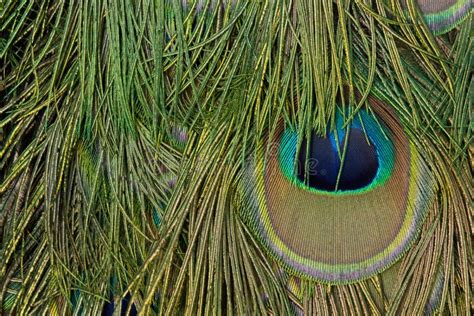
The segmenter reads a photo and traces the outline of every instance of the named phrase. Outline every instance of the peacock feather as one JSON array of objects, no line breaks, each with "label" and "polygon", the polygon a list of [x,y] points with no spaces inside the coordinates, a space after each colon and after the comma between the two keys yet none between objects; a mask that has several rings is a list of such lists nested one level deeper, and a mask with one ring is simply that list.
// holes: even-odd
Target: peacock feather
[{"label": "peacock feather", "polygon": [[473,153],[473,2],[469,0],[342,0],[75,0],[7,1],[0,4],[0,309],[5,315],[224,315],[412,315],[431,314],[469,315],[472,309]]},{"label": "peacock feather", "polygon": [[444,1],[422,0],[413,1],[413,4],[409,4],[410,1],[402,2],[407,10],[408,11],[412,8],[418,7],[426,23],[431,31],[435,34],[441,34],[451,30],[464,20],[473,9],[472,0],[450,0]]},{"label": "peacock feather", "polygon": [[[378,114],[379,121],[369,115],[367,111],[361,109],[345,130],[341,111],[336,112],[335,131],[321,137],[310,135],[310,142],[304,140],[298,155],[298,136],[296,131],[276,132],[278,152],[267,159],[259,152],[260,159],[249,166],[250,179],[245,185],[249,202],[247,208],[251,213],[246,215],[256,234],[281,263],[301,276],[327,283],[347,283],[361,280],[384,270],[402,256],[414,241],[433,199],[432,183],[430,172],[418,153],[414,144],[410,144],[398,122],[374,101],[371,108]],[[382,128],[381,121],[387,124]]]}]

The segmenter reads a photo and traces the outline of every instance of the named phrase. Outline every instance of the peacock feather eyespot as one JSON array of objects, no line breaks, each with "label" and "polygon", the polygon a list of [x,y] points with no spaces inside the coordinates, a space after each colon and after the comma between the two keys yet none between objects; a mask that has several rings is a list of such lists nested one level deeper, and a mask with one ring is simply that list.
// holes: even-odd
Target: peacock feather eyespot
[{"label": "peacock feather eyespot", "polygon": [[[342,191],[353,190],[365,187],[373,181],[377,174],[379,167],[379,163],[375,146],[370,140],[366,141],[363,132],[357,128],[351,128],[344,138],[348,137],[348,145],[345,156],[341,157],[339,149],[344,146],[342,141],[337,142],[336,136],[332,132],[323,137],[319,136],[313,131],[309,140],[303,139],[302,147],[298,156],[295,160],[298,167],[296,174],[297,178],[304,183],[306,180],[310,187],[329,191],[338,189]],[[341,170],[339,181],[338,180],[339,170]]]},{"label": "peacock feather eyespot", "polygon": [[[301,148],[297,154],[298,136],[295,130],[285,129],[280,140],[279,163],[282,172],[288,180],[293,182],[298,186],[313,192],[337,195],[344,194],[354,194],[366,192],[385,182],[393,170],[394,153],[392,140],[385,135],[389,132],[379,126],[378,122],[365,111],[361,110],[358,114],[358,118],[352,121],[348,130],[343,129],[344,121],[340,110],[336,115],[336,126],[335,131],[328,131],[324,137],[318,135],[312,131],[309,142],[305,137],[301,143]],[[347,147],[344,151],[344,144],[347,140]]]},{"label": "peacock feather eyespot", "polygon": [[[291,273],[309,279],[331,284],[345,284],[365,279],[390,267],[408,250],[417,236],[433,197],[433,182],[429,172],[413,143],[409,140],[395,114],[382,103],[370,98],[371,115],[367,110],[360,110],[349,126],[344,128],[342,115],[338,112],[334,132],[328,132],[324,138],[313,133],[309,141],[304,140],[298,153],[298,137],[296,131],[280,125],[273,139],[262,143],[258,148],[256,158],[248,165],[243,188],[246,205],[243,211],[243,217],[266,250]],[[264,149],[269,141],[278,143],[278,154],[265,157]],[[314,164],[310,165],[306,159],[313,159]],[[345,140],[348,144],[343,151]]]},{"label": "peacock feather eyespot", "polygon": [[[425,21],[428,26],[434,34],[442,34],[451,30],[460,24],[472,11],[474,2],[471,0],[416,0],[417,3]],[[410,0],[405,0],[402,3],[405,7]]]}]

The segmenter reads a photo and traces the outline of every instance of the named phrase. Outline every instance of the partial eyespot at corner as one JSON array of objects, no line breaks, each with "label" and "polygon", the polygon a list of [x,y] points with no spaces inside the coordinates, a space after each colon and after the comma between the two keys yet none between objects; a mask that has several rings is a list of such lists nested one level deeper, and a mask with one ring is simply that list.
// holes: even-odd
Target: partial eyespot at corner
[{"label": "partial eyespot at corner", "polygon": [[[434,35],[440,35],[450,31],[464,21],[473,10],[474,6],[474,2],[471,0],[439,0],[435,1],[431,0],[415,0],[419,7],[426,23]],[[404,0],[402,5],[406,6],[406,1],[410,0]]]}]

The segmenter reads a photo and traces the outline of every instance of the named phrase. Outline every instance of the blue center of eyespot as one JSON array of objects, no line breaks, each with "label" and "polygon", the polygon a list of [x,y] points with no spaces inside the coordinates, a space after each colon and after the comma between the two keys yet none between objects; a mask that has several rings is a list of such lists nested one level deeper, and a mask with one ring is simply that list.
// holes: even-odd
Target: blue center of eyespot
[{"label": "blue center of eyespot", "polygon": [[[278,160],[283,174],[292,182],[303,189],[311,191],[332,194],[357,194],[365,192],[385,182],[391,175],[393,168],[395,156],[393,144],[390,138],[390,132],[376,119],[365,110],[360,110],[348,127],[344,127],[344,122],[341,112],[337,111],[335,128],[327,131],[326,135],[320,136],[312,132],[308,143],[304,136],[302,142],[298,142],[298,135],[296,130],[286,128],[280,140],[279,156]],[[346,150],[343,145],[347,142]],[[298,154],[297,147],[301,146]]]},{"label": "blue center of eyespot", "polygon": [[327,133],[326,137],[319,136],[314,132],[311,134],[309,142],[304,138],[298,155],[296,175],[299,180],[310,187],[321,190],[330,191],[335,191],[336,187],[342,191],[359,189],[364,187],[371,183],[375,177],[379,166],[376,148],[365,135],[363,131],[357,128],[351,128],[348,134],[347,147],[343,151],[345,139],[339,139],[339,149],[335,144],[337,141],[334,133]]}]

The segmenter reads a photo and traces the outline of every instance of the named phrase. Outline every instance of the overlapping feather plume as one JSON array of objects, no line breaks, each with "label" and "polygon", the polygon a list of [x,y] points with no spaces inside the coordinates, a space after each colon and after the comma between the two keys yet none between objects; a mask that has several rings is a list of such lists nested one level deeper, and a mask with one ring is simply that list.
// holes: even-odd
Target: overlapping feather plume
[{"label": "overlapping feather plume", "polygon": [[[0,308],[4,314],[81,315],[105,312],[178,315],[333,314],[469,314],[472,307],[472,256],[473,80],[472,1],[315,0],[209,1],[127,0],[7,1],[0,4]],[[314,157],[330,166],[322,176],[310,179],[294,168],[299,156],[303,163]],[[373,172],[360,166],[359,148],[372,156]],[[372,176],[354,179],[355,169]],[[354,169],[343,170],[344,161]]]}]

